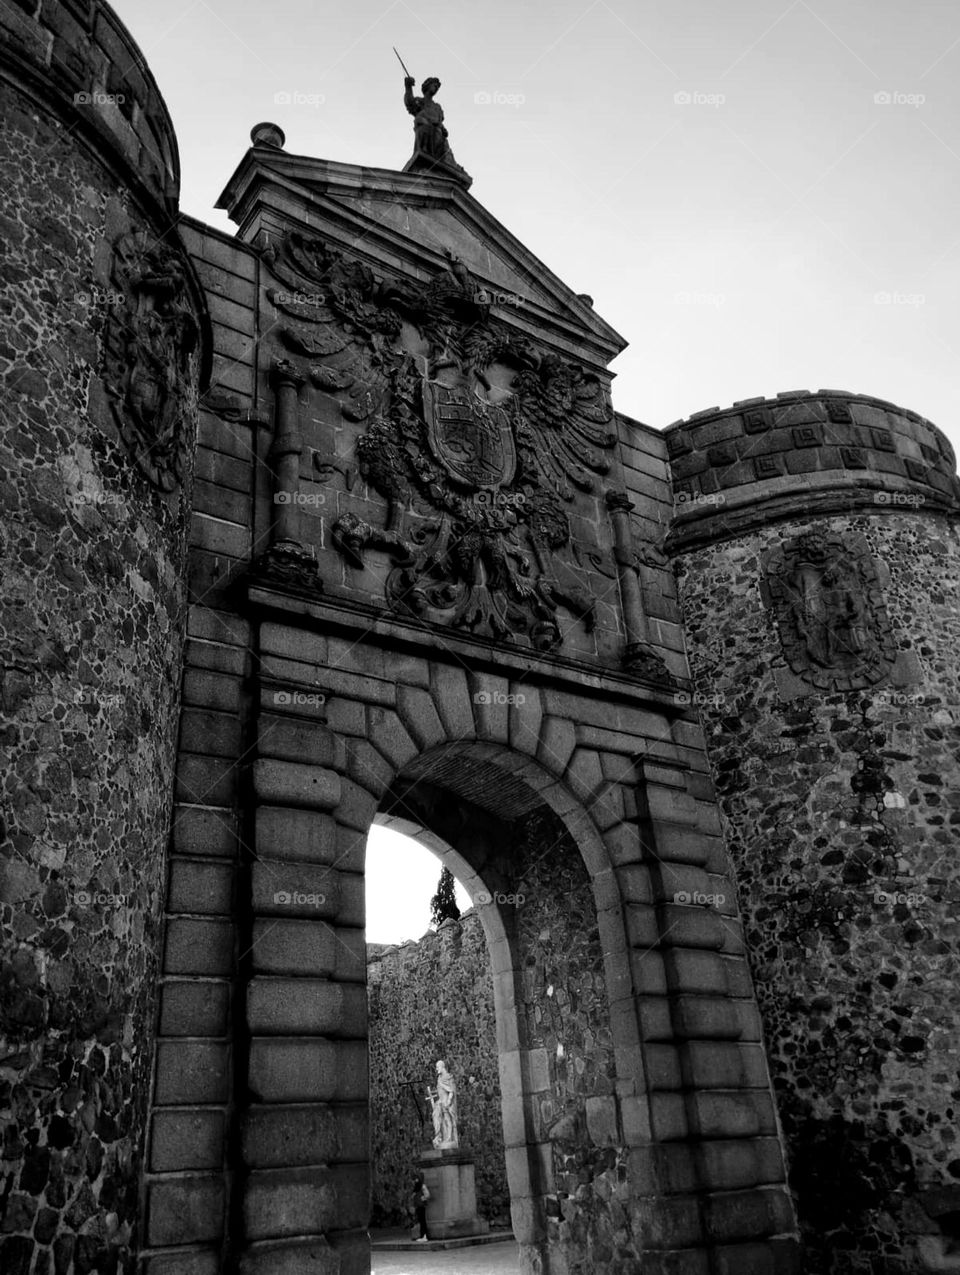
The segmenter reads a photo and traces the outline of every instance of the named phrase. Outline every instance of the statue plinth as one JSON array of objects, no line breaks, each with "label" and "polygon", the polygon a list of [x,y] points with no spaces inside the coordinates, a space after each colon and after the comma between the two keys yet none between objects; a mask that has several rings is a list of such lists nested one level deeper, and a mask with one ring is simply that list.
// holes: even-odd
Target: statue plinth
[{"label": "statue plinth", "polygon": [[431,1197],[426,1206],[427,1230],[432,1239],[443,1239],[488,1234],[489,1223],[477,1215],[474,1159],[466,1148],[425,1149],[417,1162]]},{"label": "statue plinth", "polygon": [[430,155],[423,151],[416,150],[401,170],[405,173],[421,173],[449,178],[457,182],[467,190],[472,184],[473,178],[460,165],[452,165]]}]

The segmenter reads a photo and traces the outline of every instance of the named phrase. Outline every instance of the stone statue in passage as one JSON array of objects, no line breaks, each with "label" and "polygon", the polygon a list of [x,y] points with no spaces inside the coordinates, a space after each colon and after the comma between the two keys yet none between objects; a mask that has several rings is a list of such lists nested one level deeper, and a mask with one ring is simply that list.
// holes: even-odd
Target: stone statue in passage
[{"label": "stone statue in passage", "polygon": [[448,1070],[445,1061],[439,1059],[436,1064],[437,1074],[437,1086],[435,1090],[428,1088],[427,1097],[430,1103],[434,1129],[433,1147],[437,1149],[459,1148],[457,1093],[456,1082]]}]

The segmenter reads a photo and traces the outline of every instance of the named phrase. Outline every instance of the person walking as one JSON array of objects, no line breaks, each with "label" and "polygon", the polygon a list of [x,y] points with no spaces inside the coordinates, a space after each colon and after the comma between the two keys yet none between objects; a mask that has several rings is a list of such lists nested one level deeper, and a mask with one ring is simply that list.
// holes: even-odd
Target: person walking
[{"label": "person walking", "polygon": [[421,1173],[416,1171],[413,1178],[412,1198],[416,1221],[416,1227],[419,1231],[417,1238],[419,1242],[427,1242],[429,1238],[427,1231],[426,1210],[426,1205],[430,1198],[430,1193]]}]

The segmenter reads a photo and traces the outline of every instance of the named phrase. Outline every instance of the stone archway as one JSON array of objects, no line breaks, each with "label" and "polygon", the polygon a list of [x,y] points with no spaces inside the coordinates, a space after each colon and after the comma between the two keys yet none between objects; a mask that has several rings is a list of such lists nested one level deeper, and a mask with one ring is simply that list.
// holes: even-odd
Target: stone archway
[{"label": "stone archway", "polygon": [[[515,772],[519,758],[511,751],[460,745],[428,752],[403,771],[384,800],[378,820],[426,844],[481,904],[476,908],[485,932],[493,982],[503,1133],[513,1226],[528,1269],[548,1269],[548,1249],[560,1239],[561,1201],[576,1193],[578,1173],[622,1169],[614,1096],[618,1091],[617,1050],[627,1043],[618,1038],[610,1011],[608,974],[626,948],[626,935],[606,918],[601,924],[586,859],[564,820],[553,812],[551,788],[512,785],[509,799],[503,791],[504,776]],[[582,1241],[594,1247],[599,1233],[610,1228],[605,1203],[581,1219]],[[585,812],[569,810],[568,821],[590,840]],[[595,855],[604,854],[596,832]],[[441,777],[453,773],[455,787]]]},{"label": "stone archway", "polygon": [[[365,962],[363,876],[366,835],[379,812],[414,819],[457,848],[461,879],[499,887],[508,880],[466,828],[450,824],[444,805],[508,822],[549,811],[581,861],[600,950],[613,1067],[611,1092],[591,1094],[566,1132],[594,1150],[574,1191],[556,1181],[557,1144],[543,1118],[542,1058],[524,1041],[509,917],[490,915],[488,936],[504,1035],[501,1046],[508,1170],[515,1232],[531,1268],[549,1275],[586,1259],[602,1275],[629,1261],[702,1263],[714,1249],[734,1264],[761,1247],[790,1263],[789,1208],[757,1018],[720,839],[684,729],[642,691],[625,704],[622,689],[558,687],[549,670],[528,666],[516,682],[489,668],[467,669],[452,651],[391,650],[391,635],[351,643],[284,613],[286,599],[265,590],[250,595],[260,617],[251,626],[247,766],[234,792],[241,836],[233,896],[209,807],[185,803],[178,812],[173,852],[147,1195],[145,1270],[152,1275],[187,1269],[194,1275],[286,1275],[309,1268],[333,1275],[360,1275],[369,1269]],[[223,680],[207,676],[186,688],[189,703],[221,697]],[[197,885],[208,879],[225,884],[197,916]],[[724,914],[694,902],[710,892],[728,900]],[[219,1122],[226,1132],[222,1145],[196,1136]],[[193,776],[222,763],[197,756]]]}]

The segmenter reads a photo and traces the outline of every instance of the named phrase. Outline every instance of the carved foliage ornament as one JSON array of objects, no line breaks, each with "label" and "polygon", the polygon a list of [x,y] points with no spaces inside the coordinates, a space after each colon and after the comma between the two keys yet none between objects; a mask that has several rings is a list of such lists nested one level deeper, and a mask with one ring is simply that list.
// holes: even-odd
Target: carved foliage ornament
[{"label": "carved foliage ornament", "polygon": [[[283,317],[282,337],[290,350],[319,360],[311,369],[311,381],[338,398],[345,417],[368,425],[356,448],[361,475],[389,502],[385,525],[379,529],[349,513],[334,525],[334,544],[357,569],[368,545],[386,551],[395,562],[384,589],[391,609],[428,621],[450,623],[493,638],[524,635],[537,649],[554,649],[562,639],[556,611],[561,603],[591,627],[594,609],[576,561],[566,506],[609,468],[609,451],[615,444],[611,411],[599,379],[554,355],[542,354],[493,318],[483,292],[455,257],[434,280],[419,284],[379,282],[365,266],[345,261],[321,242],[293,232],[267,259],[282,286],[271,293]],[[414,334],[405,349],[400,333]]]},{"label": "carved foliage ornament", "polygon": [[772,551],[765,562],[765,578],[760,586],[764,602],[776,617],[784,654],[791,670],[809,684],[831,692],[871,687],[889,674],[898,655],[876,564],[862,535],[812,532],[803,534]]},{"label": "carved foliage ornament", "polygon": [[125,234],[115,242],[111,277],[115,293],[104,329],[104,381],[118,429],[136,464],[154,485],[164,491],[173,490],[181,479],[186,441],[183,423],[196,387],[199,327],[191,310],[184,269],[176,253],[141,230]]}]

